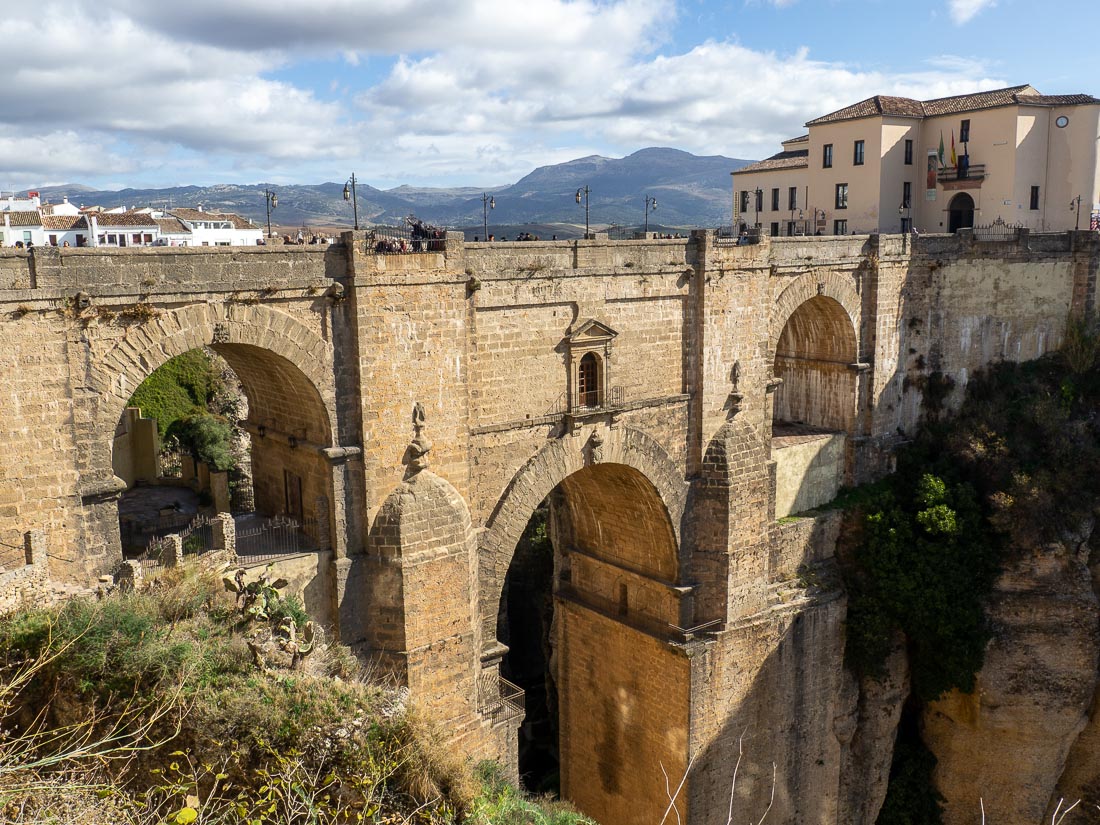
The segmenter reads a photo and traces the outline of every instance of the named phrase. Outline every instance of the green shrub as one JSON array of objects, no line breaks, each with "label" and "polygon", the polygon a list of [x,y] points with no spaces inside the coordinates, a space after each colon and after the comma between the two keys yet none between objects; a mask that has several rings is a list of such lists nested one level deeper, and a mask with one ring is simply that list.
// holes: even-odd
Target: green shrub
[{"label": "green shrub", "polygon": [[177,438],[182,448],[197,460],[205,462],[212,469],[218,471],[227,471],[235,468],[237,462],[233,452],[233,428],[226,419],[203,412],[197,412],[186,416],[174,422],[169,429],[169,435]]},{"label": "green shrub", "polygon": [[203,350],[192,350],[171,359],[150,374],[137,389],[127,405],[142,408],[143,416],[157,418],[159,432],[162,438],[166,436],[172,424],[199,409],[204,411],[208,402],[213,399],[222,382],[209,356]]}]

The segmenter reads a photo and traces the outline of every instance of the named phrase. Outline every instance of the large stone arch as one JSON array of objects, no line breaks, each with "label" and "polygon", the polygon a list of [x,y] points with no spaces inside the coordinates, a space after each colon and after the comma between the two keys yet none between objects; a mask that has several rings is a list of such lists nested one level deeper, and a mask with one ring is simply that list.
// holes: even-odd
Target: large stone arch
[{"label": "large stone arch", "polygon": [[[593,438],[573,436],[553,440],[547,443],[518,470],[506,487],[489,519],[479,547],[480,599],[484,644],[496,646],[497,605],[513,553],[531,515],[543,500],[566,479],[593,464],[624,465],[638,472],[654,489],[666,511],[676,547],[680,547],[681,526],[687,499],[688,486],[683,479],[683,473],[659,443],[641,430],[621,426],[595,430],[601,440],[596,447]],[[684,561],[683,553],[677,553],[678,578],[682,578]]]},{"label": "large stone arch", "polygon": [[819,296],[830,298],[843,308],[856,334],[857,352],[861,349],[859,339],[862,317],[862,300],[849,280],[836,273],[817,274],[809,272],[800,276],[785,288],[777,300],[770,317],[769,347],[766,360],[770,364],[774,361],[781,335],[792,315],[805,303]]},{"label": "large stone arch", "polygon": [[199,347],[210,346],[216,350],[234,345],[243,345],[274,354],[294,367],[295,371],[283,370],[280,375],[296,382],[295,370],[305,380],[299,389],[308,384],[325,413],[325,432],[330,441],[336,428],[332,345],[303,323],[285,312],[259,305],[232,304],[224,305],[198,304],[168,311],[128,331],[127,335],[102,356],[95,357],[88,384],[98,397],[97,419],[112,423],[117,420],[131,395],[145,378],[169,359]]}]

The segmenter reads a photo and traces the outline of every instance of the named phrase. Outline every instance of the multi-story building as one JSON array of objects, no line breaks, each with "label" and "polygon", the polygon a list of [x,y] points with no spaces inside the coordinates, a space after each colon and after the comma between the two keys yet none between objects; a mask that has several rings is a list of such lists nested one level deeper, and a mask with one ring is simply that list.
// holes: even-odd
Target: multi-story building
[{"label": "multi-story building", "polygon": [[878,95],[807,122],[808,134],[784,142],[781,153],[733,172],[734,225],[759,226],[776,235],[919,231],[948,232],[973,225],[1003,223],[1045,232],[1088,227],[1100,210],[1100,99],[1087,95],[1042,95],[1029,84],[992,91],[923,101]]}]

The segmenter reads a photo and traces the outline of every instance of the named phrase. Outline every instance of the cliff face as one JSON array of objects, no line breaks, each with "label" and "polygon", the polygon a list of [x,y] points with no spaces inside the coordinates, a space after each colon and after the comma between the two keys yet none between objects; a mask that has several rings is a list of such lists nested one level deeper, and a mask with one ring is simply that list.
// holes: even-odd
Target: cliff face
[{"label": "cliff face", "polygon": [[1088,547],[1082,542],[1079,546],[1050,545],[1009,565],[997,581],[986,611],[993,633],[973,694],[951,693],[926,707],[922,720],[922,738],[938,760],[933,780],[944,799],[944,825],[961,825],[976,822],[983,799],[988,823],[1039,823],[1057,797],[1095,797],[1100,773],[1100,718],[1096,711],[1097,667],[1100,650],[1100,608],[1088,564]]}]

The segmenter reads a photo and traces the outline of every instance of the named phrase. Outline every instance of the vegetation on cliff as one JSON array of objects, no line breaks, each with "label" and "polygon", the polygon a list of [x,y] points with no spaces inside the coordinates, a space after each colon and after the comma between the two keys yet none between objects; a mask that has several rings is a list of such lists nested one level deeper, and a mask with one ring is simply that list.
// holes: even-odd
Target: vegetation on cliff
[{"label": "vegetation on cliff", "polygon": [[[1100,351],[1095,331],[1083,322],[1071,322],[1062,350],[1032,362],[996,364],[971,378],[959,411],[944,416],[938,406],[926,410],[926,422],[912,444],[898,454],[897,472],[879,483],[847,493],[839,503],[849,511],[841,558],[850,598],[846,654],[849,665],[862,676],[878,676],[899,632],[904,638],[912,670],[913,710],[953,689],[972,691],[990,635],[983,609],[1002,564],[1017,555],[1037,551],[1053,543],[1079,544],[1081,528],[1091,524],[1100,495]],[[915,726],[900,731],[888,795],[879,823],[939,823],[938,806],[930,781],[935,759],[921,744]]]},{"label": "vegetation on cliff", "polygon": [[58,611],[28,610],[0,619],[0,706],[5,734],[0,739],[0,818],[7,822],[221,823],[454,822],[575,822],[575,814],[545,810],[524,799],[490,772],[480,776],[446,746],[439,732],[406,702],[404,693],[370,681],[347,649],[315,640],[297,660],[287,653],[286,633],[305,619],[298,604],[272,596],[261,612],[243,609],[215,575],[171,571],[143,592],[112,595],[99,602],[72,601]]}]

